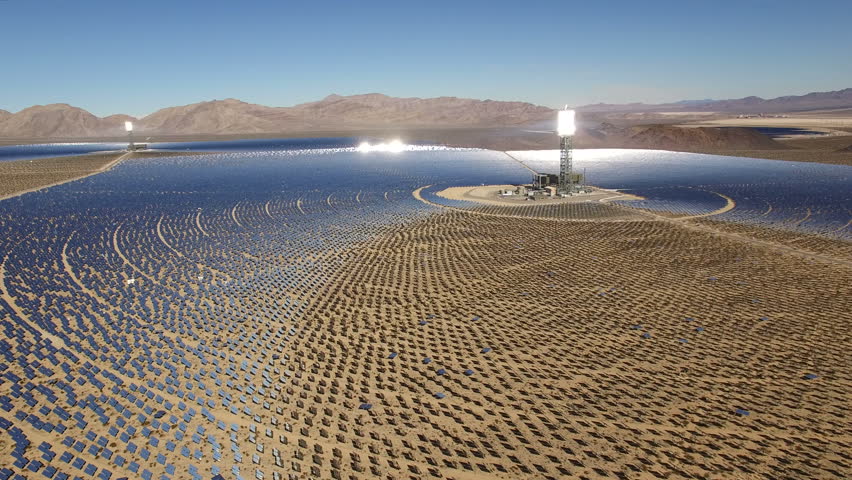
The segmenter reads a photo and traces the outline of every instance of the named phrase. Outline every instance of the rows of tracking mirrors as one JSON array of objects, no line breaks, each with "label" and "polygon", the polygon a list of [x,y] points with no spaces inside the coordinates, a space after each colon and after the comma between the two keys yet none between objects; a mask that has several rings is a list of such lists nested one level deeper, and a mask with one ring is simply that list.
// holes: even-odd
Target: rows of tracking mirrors
[{"label": "rows of tracking mirrors", "polygon": [[[587,171],[587,183],[601,187],[619,189],[646,198],[639,202],[615,201],[621,205],[681,216],[692,216],[710,213],[727,206],[726,197],[735,203],[735,208],[713,217],[721,221],[845,240],[852,239],[852,216],[849,209],[849,193],[852,189],[852,175],[848,166],[742,158],[674,152],[614,149],[610,150],[576,150],[575,165]],[[558,161],[556,152],[522,151],[510,154],[536,171],[552,170]]]},{"label": "rows of tracking mirrors", "polygon": [[[338,151],[256,153],[130,161],[105,174],[5,201],[2,205],[3,255],[0,272],[3,295],[0,313],[7,339],[1,342],[4,358],[0,405],[10,416],[2,424],[13,448],[7,454],[15,461],[0,472],[0,479],[34,472],[49,478],[169,478],[186,471],[194,478],[225,472],[240,478],[251,463],[250,443],[262,412],[281,411],[282,389],[303,375],[299,361],[288,354],[288,344],[300,334],[299,320],[336,267],[347,259],[347,248],[380,234],[382,229],[425,216],[432,209],[411,197],[413,188],[441,181],[449,171],[455,180],[486,171],[495,182],[511,180],[522,168],[491,152],[470,152],[464,165],[455,160],[459,152],[434,152],[429,164],[403,165],[390,155],[347,158]],[[276,437],[286,438],[289,423],[280,423]],[[266,296],[271,302],[248,306],[252,299]]]},{"label": "rows of tracking mirrors", "polygon": [[[606,222],[528,222],[526,218],[478,216],[452,212],[417,224],[360,249],[312,313],[305,341],[297,344],[314,367],[296,391],[305,409],[314,406],[320,421],[308,415],[313,424],[329,432],[305,439],[308,448],[319,446],[317,469],[345,477],[366,466],[373,477],[459,476],[463,474],[513,478],[611,477],[643,471],[662,476],[673,470],[683,476],[752,471],[756,461],[776,474],[804,466],[788,464],[806,457],[816,473],[842,470],[848,461],[823,455],[823,432],[840,433],[843,428],[842,346],[821,346],[844,303],[829,297],[842,282],[825,283],[826,268],[782,259],[774,252],[754,249],[658,221]],[[796,285],[772,272],[787,264],[797,275]],[[691,422],[717,433],[697,438],[686,428]],[[358,430],[352,430],[353,407],[370,404],[369,414],[357,413]],[[812,337],[797,335],[805,325],[826,333]],[[796,432],[796,440],[778,437],[780,432]],[[346,393],[354,387],[358,395],[347,403]],[[426,396],[437,391],[447,395],[442,400]],[[821,304],[821,312],[810,313],[810,304]]]},{"label": "rows of tracking mirrors", "polygon": [[[130,161],[105,174],[0,203],[0,289],[0,320],[7,340],[0,342],[4,363],[0,366],[3,454],[15,461],[0,471],[0,479],[34,474],[59,479],[140,477],[144,479],[202,478],[221,473],[235,477],[276,478],[283,467],[290,476],[332,474],[345,468],[366,476],[385,469],[398,470],[404,460],[377,460],[388,439],[360,428],[384,399],[371,394],[363,376],[396,360],[399,375],[410,386],[406,398],[399,422],[382,427],[390,431],[411,430],[404,424],[437,411],[456,419],[484,417],[480,409],[507,408],[512,402],[495,398],[490,406],[478,397],[499,387],[501,363],[480,339],[487,327],[453,329],[449,346],[440,344],[429,329],[443,324],[450,315],[432,310],[406,311],[404,329],[417,329],[402,348],[364,347],[362,365],[327,378],[316,363],[334,365],[327,352],[331,346],[343,357],[343,346],[327,344],[334,335],[315,325],[306,331],[303,321],[343,266],[352,264],[351,248],[438,211],[410,195],[419,187],[508,183],[524,182],[530,173],[513,160],[497,152],[446,150],[364,155],[344,149],[284,152],[225,154]],[[526,430],[559,432],[551,418],[546,423],[531,417],[512,420],[531,442],[552,442],[528,447],[554,455],[553,440],[538,440]],[[465,312],[471,324],[500,324],[496,312]],[[476,472],[497,474],[504,463],[461,460]],[[559,476],[555,461],[536,463],[544,476]],[[441,405],[448,398],[464,398],[470,407]],[[475,452],[497,451],[497,443],[489,439]],[[382,272],[384,283],[398,283],[393,270]],[[619,293],[606,290],[596,297],[619,300]],[[323,447],[322,437],[351,447]],[[422,256],[420,268],[429,268],[430,257]],[[381,290],[369,290],[369,298],[381,298]],[[510,371],[505,382],[522,375]]]}]

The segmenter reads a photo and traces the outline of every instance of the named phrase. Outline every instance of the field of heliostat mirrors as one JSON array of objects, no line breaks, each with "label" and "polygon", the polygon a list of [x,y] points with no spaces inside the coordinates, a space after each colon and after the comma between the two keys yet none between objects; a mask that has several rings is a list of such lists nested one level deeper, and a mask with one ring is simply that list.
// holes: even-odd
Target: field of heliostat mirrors
[{"label": "field of heliostat mirrors", "polygon": [[586,159],[591,184],[628,191],[644,200],[503,206],[448,199],[438,193],[451,186],[521,183],[554,159],[538,153],[411,147],[400,153],[362,153],[343,146],[330,149],[299,149],[126,159],[109,171],[0,202],[0,479],[224,479],[749,478],[847,478],[852,476],[850,288],[852,284],[851,167],[654,152],[604,152]]}]

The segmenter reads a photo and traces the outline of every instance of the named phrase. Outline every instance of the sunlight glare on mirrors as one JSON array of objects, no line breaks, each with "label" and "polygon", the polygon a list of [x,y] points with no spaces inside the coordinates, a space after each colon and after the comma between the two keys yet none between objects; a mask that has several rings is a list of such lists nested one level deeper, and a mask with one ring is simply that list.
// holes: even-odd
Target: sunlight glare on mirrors
[{"label": "sunlight glare on mirrors", "polygon": [[356,150],[363,153],[376,152],[383,152],[398,153],[404,151],[406,146],[400,139],[395,139],[388,143],[383,142],[376,144],[371,144],[367,141],[360,143]]}]

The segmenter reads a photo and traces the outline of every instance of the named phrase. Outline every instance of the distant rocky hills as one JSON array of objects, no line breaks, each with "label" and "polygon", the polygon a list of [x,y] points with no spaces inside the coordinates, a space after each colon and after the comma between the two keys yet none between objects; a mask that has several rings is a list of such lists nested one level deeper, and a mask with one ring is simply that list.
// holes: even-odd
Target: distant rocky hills
[{"label": "distant rocky hills", "polygon": [[52,104],[50,105],[30,107],[13,114],[6,112],[6,115],[0,114],[0,136],[9,137],[74,137],[97,136],[122,130],[124,119],[130,117],[119,115],[115,115],[104,118],[100,118],[82,109],[65,104]]},{"label": "distant rocky hills", "polygon": [[399,98],[378,94],[348,96],[331,95],[319,101],[288,107],[271,107],[243,102],[235,99],[217,100],[182,106],[165,108],[138,120],[126,115],[115,115],[99,118],[82,109],[65,104],[34,106],[13,114],[0,115],[0,137],[86,137],[123,135],[124,120],[133,120],[138,133],[175,135],[204,134],[277,133],[319,130],[340,130],[389,127],[488,127],[520,125],[552,118],[553,109],[528,103],[467,99],[452,97],[428,98]]},{"label": "distant rocky hills", "polygon": [[305,123],[320,123],[331,122],[333,126],[393,126],[397,125],[438,127],[451,126],[503,126],[520,125],[552,118],[552,109],[523,102],[514,102],[466,99],[457,97],[419,98],[395,98],[380,94],[355,95],[346,97],[333,94],[320,101],[303,104],[292,108]]},{"label": "distant rocky hills", "polygon": [[577,111],[592,113],[634,112],[685,111],[730,113],[743,114],[772,113],[791,113],[799,111],[827,110],[831,109],[852,108],[852,87],[842,90],[827,92],[814,92],[799,96],[786,96],[770,99],[765,99],[753,96],[738,99],[724,100],[711,100],[685,101],[663,104],[645,104],[641,103],[619,104],[606,104],[602,103],[578,107]]},{"label": "distant rocky hills", "polygon": [[[289,132],[322,132],[393,128],[397,129],[430,128],[511,127],[523,125],[542,125],[550,129],[554,119],[553,109],[524,102],[481,100],[450,97],[428,98],[401,98],[373,93],[360,95],[344,96],[332,94],[321,100],[288,107],[272,107],[248,103],[235,99],[216,100],[161,109],[141,119],[135,119],[127,115],[116,115],[100,118],[80,108],[65,104],[56,104],[29,107],[14,114],[0,109],[0,138],[47,138],[112,137],[124,135],[124,121],[134,120],[136,131],[141,135],[285,134]],[[728,100],[688,100],[667,104],[598,104],[579,107],[580,114],[592,118],[617,112],[654,115],[654,112],[715,112],[733,114],[772,113],[821,110],[852,111],[852,88],[831,92],[817,92],[799,96],[786,96],[767,100],[757,97]],[[603,125],[585,137],[592,144],[609,128],[607,135],[631,143],[651,143],[650,137],[665,142],[679,143],[676,138],[704,143],[731,140],[759,143],[759,138],[746,138],[750,133],[734,130],[715,132],[693,128],[686,132],[649,126],[641,130],[623,130],[615,133],[613,125]]]},{"label": "distant rocky hills", "polygon": [[575,141],[579,148],[630,148],[672,150],[701,150],[721,148],[734,148],[746,150],[768,150],[785,149],[784,145],[753,129],[740,127],[697,127],[687,128],[670,125],[644,125],[625,127],[620,127],[605,122],[597,127],[579,129]]}]

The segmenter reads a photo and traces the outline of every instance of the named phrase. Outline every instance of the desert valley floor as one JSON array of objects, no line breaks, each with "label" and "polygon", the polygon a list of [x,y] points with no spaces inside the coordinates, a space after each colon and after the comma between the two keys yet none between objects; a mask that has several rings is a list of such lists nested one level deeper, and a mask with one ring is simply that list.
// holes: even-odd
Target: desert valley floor
[{"label": "desert valley floor", "polygon": [[[346,147],[314,149],[301,145],[290,150],[126,159],[103,173],[0,201],[0,442],[0,479],[205,479],[220,474],[226,479],[747,478],[844,478],[852,475],[850,292],[852,281],[849,187],[852,167],[659,153],[602,152],[586,163],[603,187],[627,189],[642,199],[504,206],[448,198],[441,191],[451,186],[516,184],[553,159],[533,153],[411,147],[404,152],[363,154]],[[641,176],[654,161],[662,164],[651,184]]]}]

